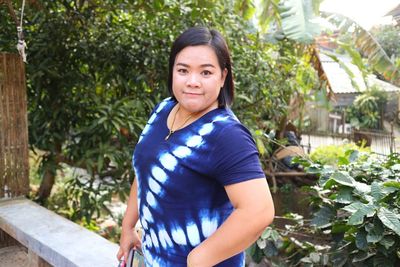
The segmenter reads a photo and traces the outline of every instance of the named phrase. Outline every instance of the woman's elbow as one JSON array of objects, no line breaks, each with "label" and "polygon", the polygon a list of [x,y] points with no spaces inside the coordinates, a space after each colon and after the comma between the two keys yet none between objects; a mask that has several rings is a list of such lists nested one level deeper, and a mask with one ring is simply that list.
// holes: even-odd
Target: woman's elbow
[{"label": "woman's elbow", "polygon": [[271,205],[269,205],[265,206],[263,210],[261,211],[259,215],[260,227],[262,229],[264,229],[272,223],[274,219],[275,213],[274,205],[271,202]]},{"label": "woman's elbow", "polygon": [[257,230],[263,230],[272,223],[275,215],[275,211],[273,203],[269,203],[260,207],[254,216],[254,220],[257,224]]}]

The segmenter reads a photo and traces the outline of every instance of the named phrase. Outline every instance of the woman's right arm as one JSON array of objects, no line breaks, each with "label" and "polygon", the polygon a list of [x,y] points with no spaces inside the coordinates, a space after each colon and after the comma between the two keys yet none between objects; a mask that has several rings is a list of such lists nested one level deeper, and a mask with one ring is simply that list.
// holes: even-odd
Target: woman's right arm
[{"label": "woman's right arm", "polygon": [[136,249],[141,249],[141,242],[139,237],[135,229],[136,224],[138,220],[139,214],[138,216],[137,195],[137,179],[135,178],[130,191],[130,195],[128,200],[127,207],[122,223],[122,229],[120,241],[120,246],[117,257],[120,261],[123,255],[125,260],[128,258],[129,252],[132,247]]}]

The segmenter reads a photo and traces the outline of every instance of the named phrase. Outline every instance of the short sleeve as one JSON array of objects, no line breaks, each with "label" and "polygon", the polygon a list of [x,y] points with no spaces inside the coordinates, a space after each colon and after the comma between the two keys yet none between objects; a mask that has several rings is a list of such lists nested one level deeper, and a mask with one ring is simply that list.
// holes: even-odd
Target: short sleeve
[{"label": "short sleeve", "polygon": [[213,165],[213,176],[224,186],[249,180],[266,177],[265,176],[260,163],[258,150],[250,132],[238,122],[224,128],[220,133],[217,138],[215,147],[211,156],[211,158]]}]

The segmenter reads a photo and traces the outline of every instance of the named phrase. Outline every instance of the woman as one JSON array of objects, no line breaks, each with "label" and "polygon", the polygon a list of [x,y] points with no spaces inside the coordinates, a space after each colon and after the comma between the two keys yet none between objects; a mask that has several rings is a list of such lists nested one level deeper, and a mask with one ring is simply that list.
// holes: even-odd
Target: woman
[{"label": "woman", "polygon": [[[134,151],[133,162],[136,178],[132,186],[129,201],[122,225],[122,233],[117,258],[127,257],[130,248],[142,248],[147,266],[189,266],[193,267],[214,266],[244,266],[244,250],[254,242],[266,227],[272,222],[274,215],[274,208],[267,182],[259,162],[257,149],[249,131],[241,124],[229,108],[233,100],[234,90],[230,56],[225,40],[217,31],[201,27],[195,27],[187,30],[176,39],[171,50],[169,62],[169,92],[171,97],[163,101],[155,107]],[[144,233],[141,243],[137,234],[133,229],[139,217]]]}]

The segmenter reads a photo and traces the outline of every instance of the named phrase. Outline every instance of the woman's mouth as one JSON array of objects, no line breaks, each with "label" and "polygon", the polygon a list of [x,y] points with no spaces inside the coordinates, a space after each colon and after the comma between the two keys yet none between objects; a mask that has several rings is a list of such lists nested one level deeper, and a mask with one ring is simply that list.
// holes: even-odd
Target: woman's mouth
[{"label": "woman's mouth", "polygon": [[201,93],[189,92],[184,92],[185,95],[192,96],[198,96],[203,95]]}]

